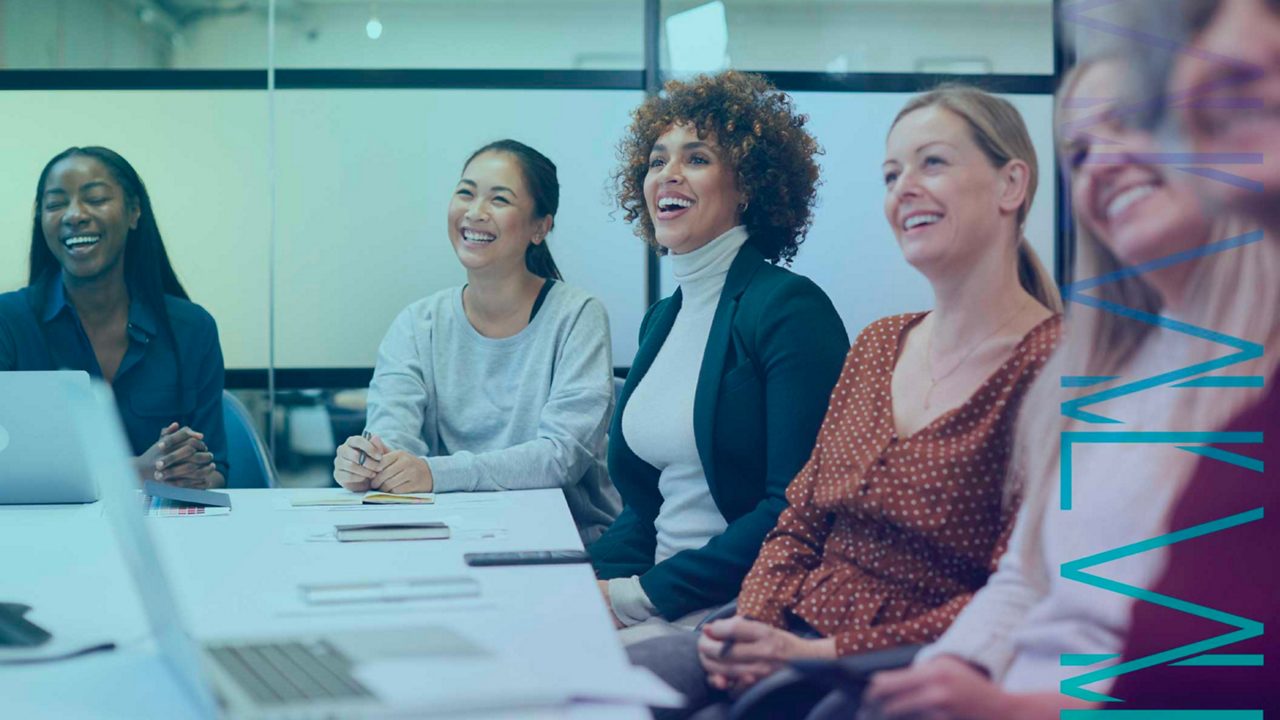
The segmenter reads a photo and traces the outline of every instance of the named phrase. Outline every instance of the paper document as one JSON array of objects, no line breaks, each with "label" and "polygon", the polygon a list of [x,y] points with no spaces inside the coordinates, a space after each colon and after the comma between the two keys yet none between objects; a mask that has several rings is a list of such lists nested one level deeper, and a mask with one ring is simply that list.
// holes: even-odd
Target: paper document
[{"label": "paper document", "polygon": [[396,579],[374,582],[360,582],[304,584],[299,586],[304,601],[310,605],[332,605],[356,603],[367,603],[400,602],[416,600],[476,597],[480,596],[480,584],[471,577],[453,576],[449,577],[437,577]]},{"label": "paper document", "polygon": [[319,496],[311,495],[290,497],[290,504],[294,507],[320,507],[343,506],[376,505],[421,505],[434,503],[434,495],[430,493],[417,493],[395,494],[370,491],[366,493],[341,493]]}]

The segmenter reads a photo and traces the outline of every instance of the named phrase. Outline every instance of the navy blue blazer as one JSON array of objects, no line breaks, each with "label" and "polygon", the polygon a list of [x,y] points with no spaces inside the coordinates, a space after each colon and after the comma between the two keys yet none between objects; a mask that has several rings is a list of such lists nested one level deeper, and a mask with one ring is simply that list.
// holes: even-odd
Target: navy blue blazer
[{"label": "navy blue blazer", "polygon": [[659,470],[640,459],[628,446],[620,422],[631,395],[648,370],[671,329],[683,301],[680,291],[650,307],[640,329],[640,346],[612,418],[608,455],[610,475],[624,502],[623,511],[606,533],[589,548],[597,575],[602,579],[639,575],[642,588],[662,616],[672,620],[693,611],[723,604],[735,597],[763,542],[786,504],[785,489],[810,456],[849,346],[846,330],[829,298],[810,280],[767,262],[751,244],[744,245],[730,267],[713,319],[695,392],[694,413],[695,441],[711,495],[729,527],[701,548],[682,552],[655,566],[656,533],[655,521],[663,500],[658,486]]}]

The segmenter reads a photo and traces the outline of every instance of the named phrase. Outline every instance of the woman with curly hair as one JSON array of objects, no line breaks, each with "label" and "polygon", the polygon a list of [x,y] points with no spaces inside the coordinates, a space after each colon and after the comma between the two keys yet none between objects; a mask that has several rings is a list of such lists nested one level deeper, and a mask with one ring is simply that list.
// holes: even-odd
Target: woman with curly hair
[{"label": "woman with curly hair", "polygon": [[620,147],[619,202],[643,239],[659,253],[670,254],[679,290],[650,308],[640,328],[640,346],[610,426],[609,474],[625,502],[621,515],[590,550],[601,588],[625,642],[690,629],[711,610],[733,599],[765,536],[785,506],[784,491],[810,453],[849,340],[829,298],[812,282],[776,265],[793,258],[810,222],[818,175],[814,157],[820,150],[787,97],[757,75],[728,72],[667,85],[663,95],[646,100],[633,114],[634,121]]},{"label": "woman with curly hair", "polygon": [[[850,350],[812,455],[786,492],[788,504],[743,583],[735,617],[710,622],[698,633],[658,639],[629,648],[632,660],[654,669],[688,698],[687,711],[725,701],[796,658],[830,658],[928,641],[940,635],[994,570],[1011,528],[1017,491],[1008,474],[1013,424],[1023,397],[1058,339],[1060,302],[1054,286],[1021,233],[1036,189],[1037,157],[1022,118],[1009,102],[967,86],[947,86],[912,99],[898,115],[889,133],[884,165],[885,213],[906,261],[928,279],[936,296],[933,310],[882,318],[864,329]],[[769,699],[770,716],[792,715],[803,698],[790,695]]]}]

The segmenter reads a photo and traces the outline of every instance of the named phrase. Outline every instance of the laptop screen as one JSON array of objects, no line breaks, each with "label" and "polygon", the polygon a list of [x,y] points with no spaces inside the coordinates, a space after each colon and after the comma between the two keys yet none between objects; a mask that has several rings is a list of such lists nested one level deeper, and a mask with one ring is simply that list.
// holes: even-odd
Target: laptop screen
[{"label": "laptop screen", "polygon": [[0,372],[0,467],[0,504],[72,503],[91,502],[97,499],[97,490],[91,481],[85,458],[74,448],[65,448],[64,431],[70,423],[69,395],[84,395],[89,385],[89,374],[77,371]]},{"label": "laptop screen", "polygon": [[105,383],[95,381],[91,388],[77,394],[73,415],[76,439],[82,449],[101,491],[105,512],[142,600],[148,621],[166,665],[189,696],[202,717],[217,717],[217,703],[203,673],[199,650],[185,631],[180,614],[145,520],[145,506],[125,433],[115,406],[113,393]]}]

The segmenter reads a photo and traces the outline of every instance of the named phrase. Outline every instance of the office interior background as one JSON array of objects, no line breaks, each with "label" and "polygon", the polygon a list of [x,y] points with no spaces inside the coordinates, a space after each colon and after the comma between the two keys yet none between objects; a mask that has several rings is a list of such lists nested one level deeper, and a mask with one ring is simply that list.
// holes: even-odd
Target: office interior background
[{"label": "office interior background", "polygon": [[883,214],[880,163],[889,123],[908,96],[952,77],[1005,93],[1024,114],[1040,156],[1041,182],[1026,236],[1062,281],[1070,250],[1061,227],[1052,134],[1052,90],[1067,51],[1055,33],[1053,0],[68,0],[0,0],[0,234],[0,293],[25,285],[34,185],[43,163],[70,145],[106,145],[131,160],[147,184],[170,256],[188,292],[218,320],[229,388],[247,403],[269,442],[282,485],[329,485],[334,447],[363,426],[363,398],[380,340],[396,313],[418,298],[466,280],[446,236],[445,209],[463,163],[474,148],[506,136],[539,148],[559,166],[561,205],[549,243],[566,280],[603,300],[611,317],[614,365],[623,373],[636,349],[639,324],[647,305],[675,289],[665,262],[652,257],[613,205],[614,148],[634,108],[665,79],[728,67],[765,73],[794,99],[824,149],[819,207],[793,269],[812,278],[832,297],[852,336],[877,316],[929,307],[929,286],[902,259]]}]

